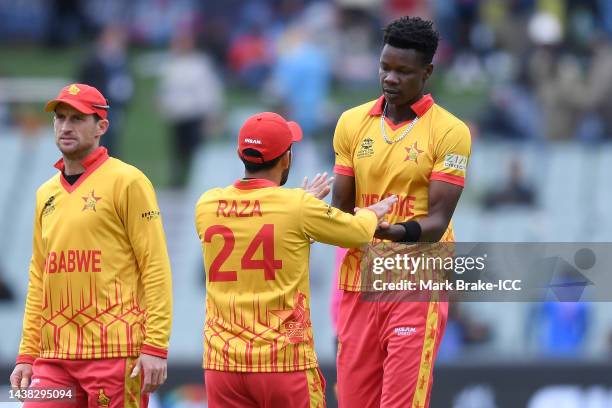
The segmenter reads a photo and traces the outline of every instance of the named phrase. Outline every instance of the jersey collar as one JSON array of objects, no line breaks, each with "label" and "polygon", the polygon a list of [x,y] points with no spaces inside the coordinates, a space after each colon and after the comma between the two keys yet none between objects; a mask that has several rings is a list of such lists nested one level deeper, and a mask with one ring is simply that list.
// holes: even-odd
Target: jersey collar
[{"label": "jersey collar", "polygon": [[84,180],[109,158],[107,150],[105,147],[100,146],[87,156],[80,162],[85,169],[85,171],[74,184],[68,183],[63,174],[65,167],[64,159],[60,158],[53,166],[59,170],[60,170],[60,180],[62,185],[67,192],[70,193],[76,189]]},{"label": "jersey collar", "polygon": [[[435,102],[431,94],[425,94],[417,101],[411,105],[411,109],[415,112],[418,117],[422,117],[429,109]],[[372,108],[370,109],[369,114],[371,116],[381,116],[383,112],[384,100],[385,102],[384,95],[378,98]]]},{"label": "jersey collar", "polygon": [[249,190],[270,187],[278,187],[278,185],[272,181],[265,179],[239,179],[234,183],[234,187],[243,190]]}]

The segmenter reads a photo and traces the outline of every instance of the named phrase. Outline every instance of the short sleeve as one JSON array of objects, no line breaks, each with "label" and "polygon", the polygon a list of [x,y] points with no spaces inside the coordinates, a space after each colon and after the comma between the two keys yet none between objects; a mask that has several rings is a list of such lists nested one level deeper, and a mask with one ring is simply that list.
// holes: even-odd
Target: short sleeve
[{"label": "short sleeve", "polygon": [[333,144],[335,155],[335,160],[334,173],[347,176],[354,177],[354,170],[352,158],[352,152],[351,139],[346,127],[346,117],[344,113],[338,121],[334,135]]},{"label": "short sleeve", "polygon": [[429,180],[437,180],[464,187],[465,179],[469,158],[471,153],[471,136],[468,128],[462,121],[460,123],[452,127],[439,139],[435,142],[434,149],[434,163],[431,175]]}]

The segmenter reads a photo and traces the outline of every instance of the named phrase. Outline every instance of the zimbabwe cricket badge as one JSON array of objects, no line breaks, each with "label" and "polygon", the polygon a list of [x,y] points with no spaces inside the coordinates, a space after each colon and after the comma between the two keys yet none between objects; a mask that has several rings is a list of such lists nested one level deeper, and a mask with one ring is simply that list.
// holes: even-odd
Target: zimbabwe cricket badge
[{"label": "zimbabwe cricket badge", "polygon": [[101,197],[96,197],[93,189],[87,196],[83,196],[82,198],[85,202],[84,206],[82,210],[82,211],[91,210],[95,212],[96,212],[96,204],[100,199],[101,201]]},{"label": "zimbabwe cricket badge", "polygon": [[357,154],[357,158],[359,158],[359,159],[372,156],[374,154],[373,143],[374,145],[374,141],[371,137],[367,137],[362,140],[360,148]]},{"label": "zimbabwe cricket badge", "polygon": [[423,153],[423,150],[420,150],[417,145],[417,144],[416,140],[410,147],[405,147],[406,152],[407,150],[407,155],[404,161],[413,161],[418,164],[418,158],[421,153]]}]

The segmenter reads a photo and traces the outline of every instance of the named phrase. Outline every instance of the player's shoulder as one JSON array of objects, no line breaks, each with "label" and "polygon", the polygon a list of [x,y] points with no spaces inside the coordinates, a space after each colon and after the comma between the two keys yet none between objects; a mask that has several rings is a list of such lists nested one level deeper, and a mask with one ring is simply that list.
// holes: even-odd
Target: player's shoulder
[{"label": "player's shoulder", "polygon": [[123,181],[124,184],[128,185],[136,181],[142,181],[146,182],[150,184],[151,183],[147,176],[138,168],[130,164],[124,162],[111,156],[108,160],[108,165],[105,170],[109,173],[109,176],[114,177],[119,180]]},{"label": "player's shoulder", "polygon": [[432,107],[432,114],[434,115],[432,123],[439,131],[446,132],[452,129],[458,130],[469,134],[469,130],[467,125],[463,121],[446,109],[436,103]]},{"label": "player's shoulder", "polygon": [[196,203],[196,208],[202,205],[207,202],[213,201],[218,198],[223,197],[224,193],[231,187],[217,187],[204,191],[199,198]]},{"label": "player's shoulder", "polygon": [[55,189],[60,182],[60,173],[58,172],[55,174],[40,185],[36,191],[36,196],[43,195]]}]

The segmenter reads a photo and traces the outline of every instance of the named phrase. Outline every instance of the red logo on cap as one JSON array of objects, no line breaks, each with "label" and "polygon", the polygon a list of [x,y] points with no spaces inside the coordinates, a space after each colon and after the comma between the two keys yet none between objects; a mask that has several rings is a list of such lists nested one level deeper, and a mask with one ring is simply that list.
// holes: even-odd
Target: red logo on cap
[{"label": "red logo on cap", "polygon": [[[240,130],[238,142],[238,152],[241,158],[248,161],[256,163],[267,162],[277,158],[289,149],[292,143],[302,140],[302,131],[298,124],[295,122],[285,120],[282,116],[272,112],[263,112],[252,116],[247,119]],[[251,149],[260,154],[256,156],[245,154],[245,149]]]}]

